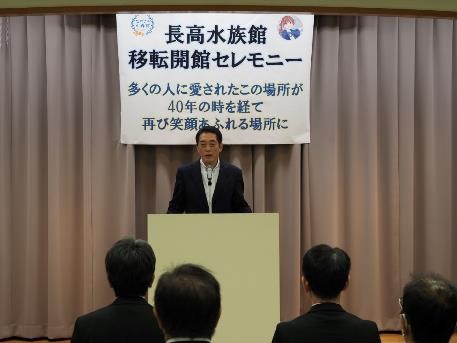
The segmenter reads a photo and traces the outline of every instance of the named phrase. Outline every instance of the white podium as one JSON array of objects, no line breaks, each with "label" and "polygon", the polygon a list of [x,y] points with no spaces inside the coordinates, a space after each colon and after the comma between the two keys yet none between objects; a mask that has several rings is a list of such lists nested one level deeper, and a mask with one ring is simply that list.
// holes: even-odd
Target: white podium
[{"label": "white podium", "polygon": [[[227,343],[250,342],[259,343],[270,342],[276,325],[279,321],[280,315],[279,284],[279,214],[161,214],[159,215],[148,215],[148,240],[153,248],[157,258],[156,271],[156,281],[164,271],[182,263],[193,263],[202,265],[213,273],[221,285],[222,307],[221,317],[212,343]],[[153,304],[154,284],[149,294],[149,302]]]}]

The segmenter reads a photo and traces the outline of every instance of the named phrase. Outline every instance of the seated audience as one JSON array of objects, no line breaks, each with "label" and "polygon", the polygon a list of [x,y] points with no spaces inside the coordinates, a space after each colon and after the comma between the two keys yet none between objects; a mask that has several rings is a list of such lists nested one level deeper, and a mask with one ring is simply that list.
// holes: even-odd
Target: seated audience
[{"label": "seated audience", "polygon": [[272,340],[273,343],[332,343],[380,343],[380,338],[376,324],[371,321],[363,320],[352,314],[345,311],[339,303],[341,292],[348,287],[349,273],[351,264],[349,256],[341,249],[322,244],[315,246],[306,252],[302,261],[302,283],[305,291],[311,299],[312,307],[308,312],[290,321],[278,324]]},{"label": "seated audience", "polygon": [[153,308],[145,299],[146,292],[153,282],[156,261],[154,253],[150,245],[146,241],[127,238],[115,243],[108,252],[105,259],[105,263],[108,280],[117,298],[112,304],[80,317],[76,321],[71,343],[164,343],[164,338],[153,313]]},{"label": "seated audience", "polygon": [[167,343],[178,342],[209,343],[213,335],[221,313],[221,304],[220,287],[218,282],[213,275],[202,267],[191,264],[183,264],[166,273],[161,276],[157,284],[154,299],[155,305],[154,309],[159,325],[163,331]]},{"label": "seated audience", "polygon": [[400,303],[402,307],[402,322],[403,332],[406,342],[425,343],[448,343],[456,327],[457,315],[457,287],[439,275],[429,274],[414,277],[412,281],[405,285]]}]

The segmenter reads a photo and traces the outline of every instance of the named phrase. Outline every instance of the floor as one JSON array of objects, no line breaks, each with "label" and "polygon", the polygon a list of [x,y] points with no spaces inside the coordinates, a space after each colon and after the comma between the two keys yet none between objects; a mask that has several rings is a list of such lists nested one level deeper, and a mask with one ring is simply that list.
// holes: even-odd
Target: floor
[{"label": "floor", "polygon": [[[389,333],[390,334],[384,333],[386,334],[381,334],[381,339],[382,343],[404,343],[404,341],[403,337],[399,334],[395,334]],[[450,341],[450,343],[457,343],[457,334],[454,334]]]},{"label": "floor", "polygon": [[[392,333],[384,333],[382,334],[381,335],[381,339],[382,343],[404,343],[404,341],[401,335],[400,334]],[[0,340],[0,342],[18,343],[25,342],[43,343],[52,342],[68,343],[71,341],[67,340],[50,340],[52,341],[46,340]],[[450,343],[457,343],[457,334],[455,334],[451,340]]]}]

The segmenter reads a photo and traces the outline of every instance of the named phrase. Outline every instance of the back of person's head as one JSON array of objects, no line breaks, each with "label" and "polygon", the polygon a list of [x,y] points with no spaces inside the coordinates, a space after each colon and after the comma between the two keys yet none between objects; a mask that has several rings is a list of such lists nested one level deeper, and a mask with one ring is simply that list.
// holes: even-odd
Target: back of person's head
[{"label": "back of person's head", "polygon": [[347,285],[351,262],[349,257],[345,251],[339,248],[333,248],[325,244],[321,244],[313,247],[304,254],[302,262],[302,270],[303,276],[307,282],[313,294],[322,299],[334,299],[338,297],[341,292]]},{"label": "back of person's head", "polygon": [[200,137],[202,133],[212,133],[216,135],[216,138],[219,144],[223,143],[222,142],[222,134],[220,130],[217,127],[213,126],[205,126],[201,128],[200,128],[197,133],[195,138],[196,140],[196,144],[198,145]]},{"label": "back of person's head", "polygon": [[212,338],[220,315],[221,305],[220,287],[218,282],[212,274],[201,266],[190,264],[183,264],[161,275],[157,284],[154,297],[155,309],[159,324],[167,337]]},{"label": "back of person's head", "polygon": [[455,330],[457,318],[457,287],[441,276],[434,274],[425,274],[427,275],[415,276],[404,288],[401,300],[402,306],[402,311],[406,317],[407,327],[406,335],[411,337],[415,343],[447,343]]},{"label": "back of person's head", "polygon": [[134,296],[144,296],[151,285],[154,277],[156,259],[153,251],[150,245],[144,240],[129,238],[125,238],[116,242],[109,250],[105,258],[105,265],[109,282],[114,291],[117,296],[125,297]]}]

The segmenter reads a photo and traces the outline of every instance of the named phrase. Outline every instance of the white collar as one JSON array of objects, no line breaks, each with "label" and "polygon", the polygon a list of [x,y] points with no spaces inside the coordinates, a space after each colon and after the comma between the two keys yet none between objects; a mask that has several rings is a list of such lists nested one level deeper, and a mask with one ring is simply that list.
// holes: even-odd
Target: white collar
[{"label": "white collar", "polygon": [[206,170],[207,168],[214,169],[212,170],[219,168],[220,164],[220,159],[218,159],[216,166],[212,168],[208,167],[203,163],[202,159],[200,159],[200,164],[202,168]]}]

